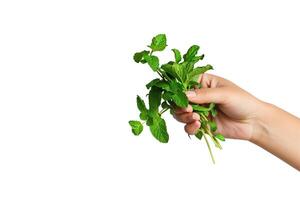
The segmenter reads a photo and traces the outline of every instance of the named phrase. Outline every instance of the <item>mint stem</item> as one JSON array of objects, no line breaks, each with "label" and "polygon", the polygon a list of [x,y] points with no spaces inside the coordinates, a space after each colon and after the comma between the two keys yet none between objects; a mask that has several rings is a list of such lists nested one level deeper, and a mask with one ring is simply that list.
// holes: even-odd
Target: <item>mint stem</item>
[{"label": "mint stem", "polygon": [[207,134],[203,133],[203,136],[206,142],[207,146],[209,150],[209,151],[213,164],[215,164],[215,161],[211,148],[206,136],[205,135]]},{"label": "mint stem", "polygon": [[161,115],[168,110],[169,110],[169,108],[165,108],[167,109],[163,109],[162,112],[161,110],[159,114]]}]

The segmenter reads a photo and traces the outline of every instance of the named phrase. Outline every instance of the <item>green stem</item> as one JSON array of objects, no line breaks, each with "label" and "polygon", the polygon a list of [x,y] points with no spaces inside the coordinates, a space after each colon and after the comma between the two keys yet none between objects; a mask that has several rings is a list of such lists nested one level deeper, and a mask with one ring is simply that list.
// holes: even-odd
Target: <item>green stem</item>
[{"label": "green stem", "polygon": [[167,109],[164,109],[158,113],[161,115],[168,110],[169,110],[169,108],[165,108]]},{"label": "green stem", "polygon": [[[222,147],[218,140],[216,139],[215,138],[213,134],[210,130],[210,128],[208,124],[206,127],[202,127],[206,130],[205,131],[211,138],[217,148],[222,149]],[[206,121],[208,121],[208,120],[204,114],[203,113],[199,113],[202,118]]]},{"label": "green stem", "polygon": [[162,79],[164,79],[164,78],[160,71],[158,70],[157,72]]},{"label": "green stem", "polygon": [[[156,72],[158,73],[161,78],[165,80],[165,78],[162,73],[160,69],[159,68]],[[153,50],[151,50],[150,55],[150,57],[153,53]]]},{"label": "green stem", "polygon": [[222,147],[218,140],[211,134],[209,134],[209,135],[217,148],[222,149]]},{"label": "green stem", "polygon": [[208,120],[204,114],[200,112],[198,113],[203,117],[205,121],[209,121]]},{"label": "green stem", "polygon": [[203,133],[203,136],[206,142],[207,146],[209,150],[209,151],[213,164],[215,164],[215,161],[211,148],[206,136],[205,137],[205,133]]},{"label": "green stem", "polygon": [[210,130],[209,124],[208,126],[204,127],[203,127],[205,131],[210,137],[214,143],[217,148],[222,149],[222,148],[220,144],[214,137],[211,131]]},{"label": "green stem", "polygon": [[166,73],[159,68],[158,71],[163,77],[163,78],[169,80],[167,81],[172,81],[167,75]]}]

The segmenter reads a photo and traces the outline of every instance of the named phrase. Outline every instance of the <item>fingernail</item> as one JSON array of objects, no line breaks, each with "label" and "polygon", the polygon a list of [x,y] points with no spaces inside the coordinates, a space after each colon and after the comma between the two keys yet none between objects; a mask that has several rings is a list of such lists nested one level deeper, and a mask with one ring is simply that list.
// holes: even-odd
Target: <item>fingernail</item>
[{"label": "fingernail", "polygon": [[187,91],[186,93],[187,97],[191,98],[189,97],[195,97],[196,95],[197,94],[193,91]]}]

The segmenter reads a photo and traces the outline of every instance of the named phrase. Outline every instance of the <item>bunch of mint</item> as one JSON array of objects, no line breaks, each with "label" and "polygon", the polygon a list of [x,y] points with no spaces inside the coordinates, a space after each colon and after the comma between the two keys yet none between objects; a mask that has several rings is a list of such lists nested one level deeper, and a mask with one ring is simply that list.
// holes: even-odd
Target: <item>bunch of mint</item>
[{"label": "bunch of mint", "polygon": [[[161,65],[158,57],[153,54],[164,50],[167,46],[167,39],[165,34],[159,34],[152,38],[152,43],[148,46],[151,50],[145,50],[135,53],[133,58],[136,63],[148,64],[154,72],[158,74],[159,78],[154,79],[147,84],[146,87],[149,91],[148,95],[148,108],[141,96],[137,96],[137,106],[140,112],[139,118],[142,121],[134,120],[129,121],[132,131],[134,135],[140,135],[143,130],[143,126],[145,123],[149,127],[152,134],[157,140],[163,143],[167,143],[169,139],[166,123],[162,116],[163,113],[169,110],[172,115],[175,108],[186,108],[189,103],[185,92],[191,89],[197,88],[201,88],[201,84],[198,82],[199,76],[209,70],[214,68],[210,65],[195,67],[199,60],[203,60],[204,55],[197,55],[200,47],[196,45],[191,46],[186,53],[182,57],[179,49],[172,49],[174,56],[174,60]],[[224,136],[219,133],[216,133],[217,125],[213,119],[217,114],[217,109],[215,103],[211,103],[208,105],[203,105],[191,104],[194,112],[198,113],[200,117],[201,127],[197,130],[196,137],[200,140],[204,137],[212,159],[215,162],[207,137],[210,137],[216,147],[220,149],[222,148],[218,140],[225,141]]]}]

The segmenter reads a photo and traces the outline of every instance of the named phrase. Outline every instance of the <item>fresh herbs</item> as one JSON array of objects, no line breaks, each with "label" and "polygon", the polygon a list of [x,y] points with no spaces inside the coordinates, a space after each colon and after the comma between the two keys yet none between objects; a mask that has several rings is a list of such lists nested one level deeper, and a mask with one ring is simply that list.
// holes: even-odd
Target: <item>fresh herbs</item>
[{"label": "fresh herbs", "polygon": [[[147,84],[146,87],[149,91],[148,96],[148,108],[141,96],[137,96],[137,106],[140,113],[139,117],[141,121],[133,120],[129,121],[132,131],[134,135],[140,135],[145,124],[149,127],[152,134],[157,140],[163,143],[167,143],[169,140],[169,136],[165,120],[161,117],[163,113],[170,110],[171,115],[177,107],[183,108],[187,107],[189,103],[185,92],[191,89],[197,88],[201,88],[201,84],[198,82],[199,76],[209,70],[213,69],[212,65],[199,66],[195,66],[199,61],[203,60],[204,55],[197,55],[200,47],[196,45],[191,46],[183,56],[178,49],[172,49],[175,59],[164,64],[160,64],[159,58],[153,54],[165,49],[167,46],[167,39],[165,34],[159,34],[153,38],[151,44],[148,46],[151,50],[145,50],[135,53],[133,57],[135,62],[149,65],[151,69],[159,75],[159,78],[154,79]],[[215,103],[211,103],[208,105],[203,105],[191,104],[194,112],[198,113],[200,117],[201,127],[197,130],[196,137],[200,140],[204,138],[209,150],[213,162],[215,162],[210,145],[207,138],[210,138],[217,148],[221,149],[222,148],[219,141],[225,141],[224,135],[216,133],[217,127],[216,123],[213,119],[217,114],[217,109]]]}]

